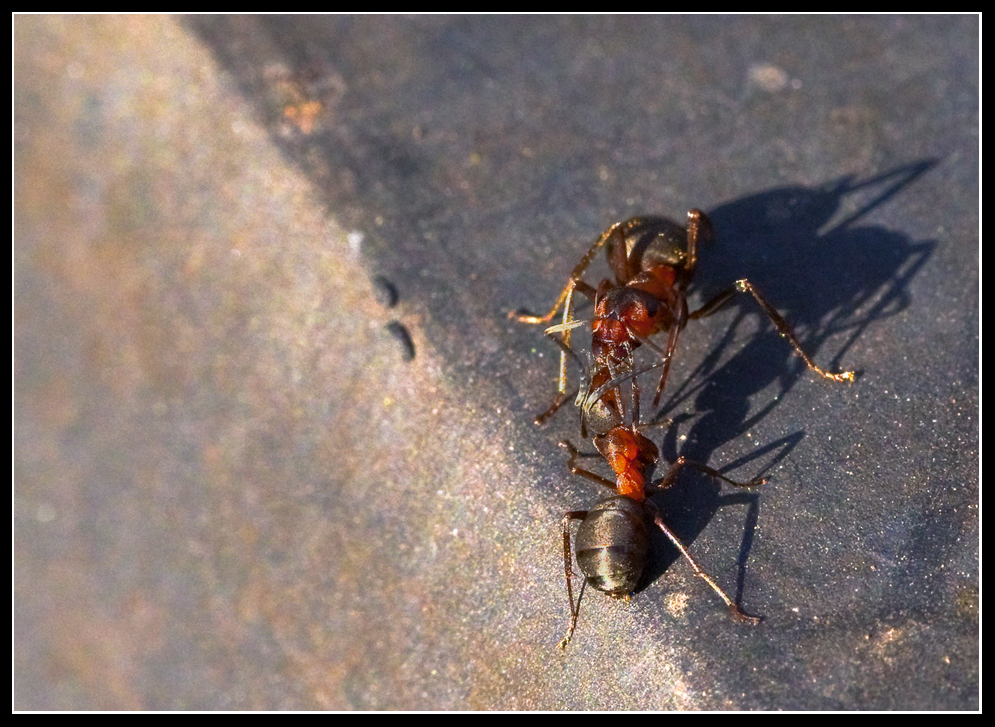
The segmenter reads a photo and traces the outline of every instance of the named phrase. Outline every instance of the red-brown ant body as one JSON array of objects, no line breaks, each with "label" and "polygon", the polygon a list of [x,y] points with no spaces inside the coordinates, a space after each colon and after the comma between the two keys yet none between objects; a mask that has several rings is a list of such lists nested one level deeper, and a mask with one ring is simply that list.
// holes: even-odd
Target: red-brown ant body
[{"label": "red-brown ant body", "polygon": [[[579,453],[568,441],[560,444],[570,451],[570,471],[611,488],[616,493],[599,501],[590,511],[569,511],[563,518],[563,545],[571,621],[560,647],[564,649],[574,633],[579,612],[580,594],[575,604],[572,589],[570,521],[582,520],[575,537],[577,561],[586,583],[614,597],[629,597],[644,570],[649,544],[645,520],[647,514],[726,604],[731,614],[741,622],[755,625],[760,619],[745,614],[696,563],[676,535],[668,527],[646,494],[672,486],[685,465],[742,488],[764,484],[762,477],[742,484],[711,468],[679,457],[656,486],[646,484],[646,472],[660,457],[656,445],[639,432],[639,396],[633,353],[643,343],[658,352],[662,369],[653,404],[657,405],[665,386],[678,337],[689,319],[707,317],[721,308],[738,292],[749,292],[811,370],[833,381],[853,381],[853,372],[829,373],[818,367],[802,348],[787,322],[748,280],[739,280],[695,311],[688,312],[686,293],[696,268],[699,243],[712,237],[711,221],[699,210],[689,211],[687,229],[664,217],[637,217],[612,225],[598,238],[576,266],[551,311],[542,317],[512,313],[508,316],[527,323],[549,323],[563,307],[563,322],[545,329],[562,350],[557,398],[535,423],[551,417],[568,396],[567,355],[577,358],[570,345],[572,330],[587,323],[574,318],[573,297],[575,290],[594,300],[595,314],[591,322],[593,363],[585,386],[582,382],[577,402],[581,409],[582,435],[586,437],[589,424],[594,433],[592,442],[615,473],[615,482],[575,465]],[[596,289],[581,278],[602,246],[616,282],[604,278]],[[631,378],[630,423],[626,425],[621,383]],[[649,337],[668,332],[666,348],[658,347]]]},{"label": "red-brown ant body", "polygon": [[[599,401],[597,422],[602,425],[611,424],[608,430],[594,434],[592,441],[614,472],[615,482],[575,465],[579,452],[567,441],[559,443],[571,453],[569,464],[572,473],[585,477],[609,488],[616,493],[600,500],[589,511],[570,511],[565,514],[562,526],[565,573],[571,618],[567,633],[559,645],[564,649],[573,635],[579,614],[581,591],[575,603],[572,590],[572,557],[570,526],[572,520],[582,520],[574,539],[577,562],[587,584],[613,597],[627,598],[637,585],[645,567],[649,548],[649,536],[646,525],[647,514],[688,561],[697,575],[704,579],[724,601],[731,614],[743,623],[756,624],[760,619],[745,614],[700,567],[679,539],[664,522],[660,512],[646,495],[672,487],[683,467],[692,466],[707,474],[739,487],[754,487],[765,483],[763,477],[743,483],[732,480],[710,467],[679,457],[659,483],[652,485],[646,483],[646,472],[659,458],[659,448],[638,429],[638,402],[634,408],[632,423],[625,425],[619,405],[618,388],[622,380],[616,379],[590,391]],[[632,378],[633,401],[637,403],[639,394],[634,373],[619,378]]]},{"label": "red-brown ant body", "polygon": [[[749,293],[810,369],[823,377],[836,381],[853,382],[853,372],[829,373],[818,367],[802,348],[789,325],[760,291],[745,279],[739,280],[694,311],[688,312],[686,293],[695,271],[699,244],[712,238],[712,223],[702,211],[695,209],[689,211],[687,228],[662,217],[636,217],[614,224],[603,232],[574,268],[568,282],[551,310],[544,317],[511,312],[508,316],[523,323],[548,324],[563,309],[562,323],[546,328],[547,335],[560,334],[564,350],[561,355],[558,394],[552,405],[535,419],[539,424],[553,414],[568,396],[566,349],[570,347],[572,330],[588,322],[574,318],[573,294],[577,291],[594,300],[595,314],[592,320],[592,355],[611,380],[633,369],[633,350],[645,343],[660,354],[663,367],[653,404],[657,405],[665,385],[679,335],[689,320],[706,317],[718,311],[739,292]],[[615,281],[604,278],[596,289],[581,278],[602,246]],[[648,339],[651,335],[669,332],[666,346],[661,348]]]}]

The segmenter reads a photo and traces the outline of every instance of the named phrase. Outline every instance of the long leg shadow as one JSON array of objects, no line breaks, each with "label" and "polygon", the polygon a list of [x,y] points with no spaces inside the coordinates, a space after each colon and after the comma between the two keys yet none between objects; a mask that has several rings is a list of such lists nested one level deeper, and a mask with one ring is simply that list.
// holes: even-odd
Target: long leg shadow
[{"label": "long leg shadow", "polygon": [[[898,193],[936,163],[928,159],[856,184],[849,178],[816,189],[784,188],[738,200],[710,211],[718,236],[715,249],[703,251],[695,283],[705,299],[730,280],[746,278],[760,287],[793,328],[803,348],[825,368],[838,371],[847,351],[871,324],[904,311],[910,304],[909,284],[931,255],[935,242],[911,242],[907,237],[878,227],[857,226],[859,219]],[[674,461],[679,455],[715,467],[732,478],[746,480],[767,472],[791,453],[804,437],[803,430],[769,444],[730,464],[710,461],[717,451],[767,417],[807,370],[772,327],[755,336],[730,358],[724,358],[742,322],[760,311],[750,296],[739,296],[732,302],[735,312],[719,342],[680,385],[670,387],[654,419],[661,420],[692,401],[697,415],[677,415],[661,446],[662,460]],[[763,489],[722,494],[718,482],[698,472],[687,472],[673,487],[653,497],[669,525],[688,547],[700,534],[720,506],[747,504],[744,531],[738,559],[737,598],[741,595]],[[649,564],[641,588],[656,580],[680,555],[662,536],[653,543],[657,557]],[[850,334],[828,362],[818,355],[826,342],[844,332]],[[694,419],[682,445],[677,440],[680,425]],[[707,321],[691,321],[681,336],[685,339]],[[742,466],[761,461],[761,469],[739,474]],[[870,199],[856,205],[851,198],[870,193]],[[762,391],[768,398],[765,404],[754,403]],[[702,563],[703,567],[723,568],[723,564]],[[776,383],[773,395],[766,390]]]}]

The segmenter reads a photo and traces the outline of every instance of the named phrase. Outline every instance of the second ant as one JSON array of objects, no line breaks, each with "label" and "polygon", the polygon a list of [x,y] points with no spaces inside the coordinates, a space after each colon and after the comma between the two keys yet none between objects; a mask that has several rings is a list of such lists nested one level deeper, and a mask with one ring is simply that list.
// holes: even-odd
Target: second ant
[{"label": "second ant", "polygon": [[[562,650],[570,641],[576,628],[583,589],[574,601],[570,525],[572,520],[582,520],[575,537],[577,563],[585,579],[585,584],[616,598],[627,598],[636,587],[646,565],[649,547],[649,536],[646,525],[647,516],[666,535],[692,567],[696,575],[705,580],[724,602],[731,615],[741,622],[751,625],[759,623],[760,619],[746,614],[697,563],[677,536],[665,523],[661,513],[647,496],[671,487],[684,467],[689,466],[738,487],[757,487],[767,482],[761,477],[744,483],[732,480],[713,468],[679,457],[660,481],[654,484],[646,483],[647,470],[660,458],[657,446],[639,431],[638,412],[639,391],[634,372],[607,382],[589,395],[598,403],[598,417],[590,419],[593,426],[607,427],[593,435],[593,444],[615,473],[615,482],[575,465],[579,451],[566,440],[559,443],[570,452],[570,471],[607,487],[615,493],[602,498],[588,511],[569,511],[564,516],[562,530],[565,573],[570,610],[570,625],[559,645]],[[625,425],[617,394],[622,379],[632,378],[633,407],[631,423]]]},{"label": "second ant", "polygon": [[[636,217],[614,224],[601,234],[576,265],[553,307],[543,316],[510,312],[509,318],[532,324],[549,324],[562,308],[562,322],[548,327],[545,332],[556,340],[562,347],[557,395],[550,407],[535,419],[539,424],[554,414],[568,397],[567,356],[573,329],[590,323],[592,330],[592,355],[611,380],[633,369],[633,351],[643,343],[657,352],[664,365],[652,405],[657,406],[664,389],[679,335],[689,320],[704,318],[717,312],[738,293],[749,293],[810,369],[822,377],[839,382],[853,382],[854,371],[831,373],[820,368],[804,350],[787,322],[760,291],[746,279],[738,280],[694,311],[688,312],[687,290],[696,269],[699,245],[712,239],[712,223],[701,210],[691,209],[686,229],[673,221],[663,217]],[[604,278],[596,289],[582,279],[585,272],[601,248],[605,248],[606,258],[615,280]],[[594,317],[590,321],[574,318],[574,297],[576,291],[594,301]],[[668,332],[667,344],[662,348],[650,340],[651,335]],[[588,396],[581,391],[577,405]],[[598,386],[592,376],[591,385]]]}]

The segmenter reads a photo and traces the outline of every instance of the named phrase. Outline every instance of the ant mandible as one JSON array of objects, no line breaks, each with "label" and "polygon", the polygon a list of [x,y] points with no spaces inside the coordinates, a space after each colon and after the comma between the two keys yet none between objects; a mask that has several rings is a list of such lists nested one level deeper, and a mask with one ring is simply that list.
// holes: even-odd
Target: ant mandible
[{"label": "ant mandible", "polygon": [[633,401],[638,402],[639,394],[633,371],[595,389],[592,383],[588,396],[601,402],[591,424],[607,428],[593,436],[594,446],[606,460],[615,474],[615,482],[577,466],[578,450],[566,440],[559,443],[570,452],[569,465],[571,472],[610,488],[614,493],[598,501],[589,511],[568,511],[563,518],[562,528],[565,574],[571,615],[568,630],[558,646],[563,650],[572,638],[578,619],[583,587],[575,603],[572,586],[572,557],[570,526],[572,520],[582,520],[575,537],[577,562],[587,584],[613,597],[626,599],[637,585],[646,564],[649,546],[646,516],[651,516],[654,523],[678,549],[694,570],[724,601],[731,615],[741,622],[751,625],[759,623],[760,619],[746,614],[697,563],[677,536],[665,523],[660,512],[646,495],[672,487],[683,467],[689,466],[738,487],[754,487],[766,483],[763,477],[744,483],[735,481],[705,465],[679,457],[660,481],[654,485],[646,484],[646,471],[659,459],[659,451],[654,443],[638,431],[638,404],[634,407],[630,424],[625,426],[617,392],[622,379],[632,378]]},{"label": "ant mandible", "polygon": [[[738,293],[749,293],[810,369],[822,377],[839,382],[853,382],[854,371],[831,373],[820,369],[804,350],[787,322],[760,291],[746,279],[738,280],[695,311],[688,312],[686,293],[696,268],[699,244],[712,238],[712,224],[706,214],[697,209],[688,211],[687,229],[670,219],[659,217],[636,217],[614,224],[601,234],[576,265],[552,309],[543,317],[511,311],[508,317],[525,323],[547,324],[563,309],[562,323],[547,328],[545,332],[562,344],[557,395],[550,407],[534,419],[538,425],[554,414],[568,396],[567,357],[572,330],[588,322],[574,318],[574,292],[578,291],[594,301],[595,313],[592,322],[592,354],[604,367],[609,380],[632,370],[633,350],[644,343],[661,356],[663,368],[652,405],[658,404],[668,376],[679,333],[690,319],[704,318],[718,311]],[[602,246],[616,282],[604,278],[596,289],[581,279]],[[666,347],[662,348],[650,341],[649,336],[669,331]]]}]

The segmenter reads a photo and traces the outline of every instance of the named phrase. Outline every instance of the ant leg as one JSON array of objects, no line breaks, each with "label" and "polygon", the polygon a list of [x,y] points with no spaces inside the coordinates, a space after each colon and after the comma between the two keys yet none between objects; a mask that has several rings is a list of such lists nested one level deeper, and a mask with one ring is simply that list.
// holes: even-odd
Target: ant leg
[{"label": "ant leg", "polygon": [[668,343],[664,353],[665,363],[653,402],[654,409],[658,406],[669,372],[670,365],[676,350],[677,342],[679,334],[686,324],[688,318],[687,303],[683,292],[678,292],[678,310],[671,327],[668,339]]},{"label": "ant leg", "polygon": [[529,314],[521,314],[516,311],[509,311],[508,318],[522,323],[537,324],[549,323],[564,304],[572,293],[576,281],[571,278],[557,299],[552,309],[544,316],[537,316]]},{"label": "ant leg", "polygon": [[632,431],[636,432],[640,422],[640,415],[639,404],[640,392],[637,379],[634,376],[631,381],[630,389],[631,395],[631,412],[630,423]]},{"label": "ant leg", "polygon": [[[570,344],[572,329],[565,329],[562,334],[562,341],[558,382],[558,396],[551,410],[553,414],[559,406],[567,397],[567,351],[573,354]],[[573,321],[573,293],[577,284],[573,284],[569,289],[564,306],[563,325]]]},{"label": "ant leg", "polygon": [[[622,237],[622,229],[626,223],[617,222],[604,231],[584,255],[575,267],[566,286],[561,293],[553,307],[545,316],[537,316],[510,311],[507,317],[520,322],[534,324],[549,323],[564,304],[572,293],[572,289],[579,284],[584,273],[598,252],[612,236]],[[624,236],[621,241],[624,243]]]},{"label": "ant leg", "polygon": [[574,519],[585,519],[589,511],[570,511],[565,514],[562,523],[565,573],[571,617],[567,633],[559,643],[559,648],[564,649],[572,638],[579,614],[580,603],[586,584],[586,579],[582,586],[575,605],[572,593],[572,551],[570,543],[570,521]]},{"label": "ant leg", "polygon": [[697,462],[687,460],[684,456],[680,456],[670,468],[662,480],[653,487],[654,490],[665,490],[672,486],[676,480],[681,470],[684,466],[691,466],[708,475],[722,480],[736,487],[756,487],[766,483],[766,478],[759,477],[747,482],[740,482],[727,477],[717,470]]},{"label": "ant leg", "polygon": [[537,425],[542,425],[556,413],[564,401],[568,399],[573,392],[569,393],[565,392],[557,395],[548,409],[534,417],[534,423]]},{"label": "ant leg", "polygon": [[778,313],[764,295],[746,279],[741,279],[706,303],[699,309],[689,314],[688,318],[703,318],[713,314],[721,308],[737,293],[750,293],[777,328],[781,336],[788,340],[797,353],[811,370],[825,378],[840,382],[854,382],[854,371],[847,371],[836,373],[829,373],[820,368],[808,355],[803,349],[786,320]]},{"label": "ant leg", "polygon": [[747,614],[731,599],[723,591],[696,562],[680,540],[667,526],[655,506],[651,506],[654,511],[654,522],[664,533],[677,548],[683,556],[691,565],[696,575],[702,578],[720,597],[725,603],[730,614],[741,622],[750,625],[758,625],[762,619]]},{"label": "ant leg", "polygon": [[582,427],[584,418],[589,417],[592,409],[611,390],[617,388],[624,382],[628,380],[633,380],[633,415],[630,422],[632,430],[637,430],[648,427],[669,426],[674,422],[670,419],[659,422],[641,423],[639,415],[639,391],[636,377],[658,368],[665,366],[669,360],[664,350],[648,339],[639,339],[661,355],[661,360],[640,369],[627,371],[607,381],[596,389],[590,388],[584,396],[578,398],[578,405],[582,407]]},{"label": "ant leg", "polygon": [[[573,329],[587,324],[588,321],[578,320],[573,317],[573,299],[574,291],[578,290],[590,297],[595,296],[595,290],[589,285],[582,281],[573,281],[565,291],[565,302],[562,323],[547,328],[545,332],[561,349],[558,382],[558,393],[550,407],[534,419],[536,424],[542,424],[554,414],[569,396],[567,388],[567,355],[572,356],[583,373],[584,367],[571,348],[570,344]],[[554,333],[561,333],[562,339],[554,337]]]},{"label": "ant leg", "polygon": [[606,478],[589,471],[581,468],[575,465],[575,461],[580,455],[578,451],[569,441],[564,440],[559,442],[559,446],[563,447],[569,451],[571,455],[568,461],[568,466],[572,474],[584,477],[597,483],[616,491],[616,483]]},{"label": "ant leg", "polygon": [[698,319],[707,317],[712,315],[725,306],[734,296],[738,291],[734,284],[709,300],[700,308],[688,314],[688,319]]},{"label": "ant leg", "polygon": [[[558,393],[553,402],[547,410],[536,416],[534,420],[535,424],[540,425],[553,416],[563,403],[572,394],[567,392],[567,375],[566,370],[567,356],[572,356],[582,373],[585,368],[569,344],[571,328],[579,325],[583,325],[583,321],[574,321],[569,324],[551,327],[546,330],[546,335],[561,348],[560,365],[560,374],[558,384]],[[557,338],[553,333],[562,332],[563,339]]]},{"label": "ant leg", "polygon": [[689,280],[693,275],[697,260],[697,253],[699,241],[710,242],[713,236],[713,228],[710,219],[701,210],[693,209],[688,212],[687,237],[687,249],[683,267],[685,280]]},{"label": "ant leg", "polygon": [[537,425],[542,425],[556,413],[562,404],[573,392],[568,393],[564,392],[556,396],[548,409],[534,417],[534,423]]}]

